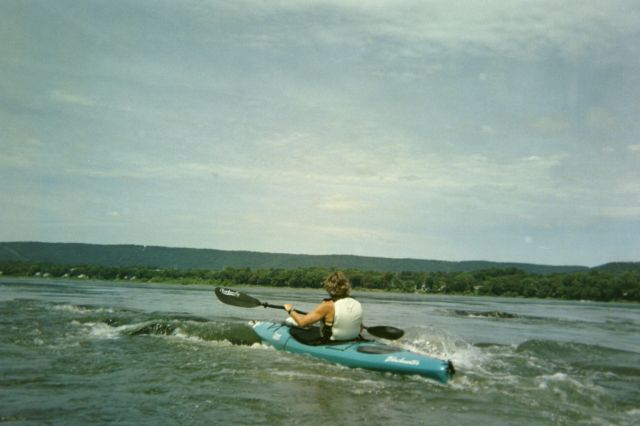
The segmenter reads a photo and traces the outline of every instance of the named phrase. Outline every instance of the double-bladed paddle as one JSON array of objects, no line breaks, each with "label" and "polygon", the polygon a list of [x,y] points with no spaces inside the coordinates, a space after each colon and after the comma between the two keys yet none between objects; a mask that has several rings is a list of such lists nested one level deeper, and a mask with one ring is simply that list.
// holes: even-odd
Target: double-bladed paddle
[{"label": "double-bladed paddle", "polygon": [[[215,287],[215,293],[219,300],[223,303],[239,307],[250,308],[261,306],[266,308],[283,309],[284,311],[284,306],[271,304],[259,300],[242,292],[227,288]],[[373,327],[362,327],[365,329],[372,335],[378,337],[393,340],[398,339],[403,336],[404,332],[402,329],[390,326],[375,326]],[[305,312],[295,310],[301,314],[305,314]]]}]

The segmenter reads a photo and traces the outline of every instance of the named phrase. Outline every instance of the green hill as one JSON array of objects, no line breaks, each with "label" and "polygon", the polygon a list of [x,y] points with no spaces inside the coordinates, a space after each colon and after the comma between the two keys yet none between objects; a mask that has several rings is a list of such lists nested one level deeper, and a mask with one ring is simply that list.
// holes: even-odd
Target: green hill
[{"label": "green hill", "polygon": [[595,267],[594,270],[609,272],[618,273],[618,272],[635,271],[640,272],[640,262],[613,262],[609,263]]},{"label": "green hill", "polygon": [[356,269],[367,271],[396,272],[467,272],[492,268],[517,268],[529,273],[545,275],[559,273],[568,273],[587,270],[585,266],[557,266],[520,263],[507,263],[483,261],[466,261],[458,262],[434,260],[400,259],[346,255],[311,255],[268,253],[245,251],[229,251],[209,249],[175,248],[155,246],[125,245],[106,245],[71,243],[15,242],[0,243],[0,260],[15,261],[32,261],[71,265],[95,265],[119,267],[126,266],[140,266],[170,269],[208,269],[219,270],[228,267],[258,269],[291,269],[313,267]]}]

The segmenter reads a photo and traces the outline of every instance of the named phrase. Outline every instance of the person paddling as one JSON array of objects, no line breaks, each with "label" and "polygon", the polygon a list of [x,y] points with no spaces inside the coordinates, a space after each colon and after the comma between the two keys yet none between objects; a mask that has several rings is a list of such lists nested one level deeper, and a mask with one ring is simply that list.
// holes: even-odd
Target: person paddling
[{"label": "person paddling", "polygon": [[325,299],[310,312],[305,314],[295,311],[291,303],[284,304],[284,308],[299,327],[305,327],[321,321],[320,331],[323,339],[334,340],[352,340],[358,337],[363,327],[363,311],[360,303],[351,296],[351,284],[343,272],[338,271],[329,275],[324,282],[324,287],[331,298]]}]

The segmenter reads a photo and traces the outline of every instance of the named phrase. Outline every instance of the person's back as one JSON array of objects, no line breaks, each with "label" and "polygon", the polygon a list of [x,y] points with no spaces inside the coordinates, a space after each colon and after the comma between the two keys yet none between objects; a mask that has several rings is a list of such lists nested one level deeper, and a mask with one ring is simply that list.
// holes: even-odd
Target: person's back
[{"label": "person's back", "polygon": [[363,317],[363,313],[361,305],[358,301],[350,297],[342,298],[334,302],[334,316],[331,335],[331,340],[349,340],[357,338],[360,334]]}]

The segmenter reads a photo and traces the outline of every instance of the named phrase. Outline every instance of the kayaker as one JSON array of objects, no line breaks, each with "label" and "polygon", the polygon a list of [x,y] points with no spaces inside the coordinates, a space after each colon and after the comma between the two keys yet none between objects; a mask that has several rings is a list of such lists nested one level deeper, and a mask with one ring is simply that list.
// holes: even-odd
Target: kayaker
[{"label": "kayaker", "polygon": [[363,311],[360,303],[351,297],[351,285],[344,273],[338,271],[328,275],[323,284],[330,297],[325,299],[310,312],[306,314],[302,314],[294,310],[291,303],[284,304],[285,309],[298,326],[305,327],[321,321],[321,334],[324,340],[351,340],[358,337],[362,329]]}]

